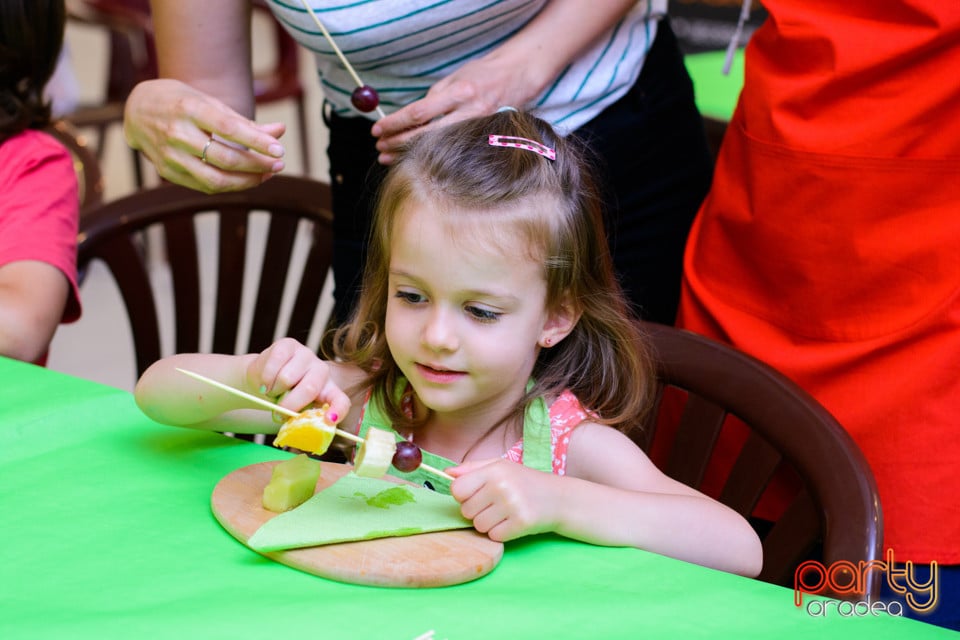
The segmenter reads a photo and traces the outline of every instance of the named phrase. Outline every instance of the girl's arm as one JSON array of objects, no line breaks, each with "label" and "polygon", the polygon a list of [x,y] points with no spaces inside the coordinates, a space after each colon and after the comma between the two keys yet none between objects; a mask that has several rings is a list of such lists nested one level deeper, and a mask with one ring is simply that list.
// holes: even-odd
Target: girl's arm
[{"label": "girl's arm", "polygon": [[484,57],[470,62],[435,84],[423,98],[378,121],[372,128],[372,134],[380,139],[376,147],[381,151],[380,162],[390,163],[398,149],[413,136],[430,128],[430,123],[442,115],[444,123],[491,114],[500,107],[507,106],[523,109],[558,77],[560,73],[599,37],[611,28],[636,5],[636,0],[552,0],[522,29]]},{"label": "girl's arm", "polygon": [[453,496],[461,502],[464,516],[473,519],[475,526],[500,541],[546,531],[595,544],[614,546],[632,546],[701,565],[748,576],[757,576],[763,564],[760,540],[745,519],[727,507],[664,475],[628,437],[611,428],[587,423],[574,430],[568,450],[567,476],[556,476],[531,470],[507,461],[465,464],[447,471],[458,477],[452,486]]},{"label": "girl's arm", "polygon": [[35,362],[45,354],[56,330],[61,321],[70,291],[70,283],[58,268],[48,263],[35,260],[22,260],[0,265],[0,356],[5,356],[29,362]]},{"label": "girl's arm", "polygon": [[[196,372],[229,386],[257,396],[269,396],[276,404],[297,412],[312,403],[330,403],[330,412],[337,415],[337,422],[352,419],[352,401],[341,389],[359,381],[363,374],[353,366],[322,361],[308,348],[292,339],[283,338],[259,354],[237,355],[205,354],[179,354],[159,360],[144,372],[135,388],[135,400],[145,414],[161,423],[202,429],[248,433],[275,433],[279,427],[261,406],[181,373],[178,368]],[[247,409],[260,409],[256,412],[236,412]]]},{"label": "girl's arm", "polygon": [[[283,148],[278,139],[286,129],[282,123],[259,125],[251,121],[254,111],[250,3],[238,0],[206,0],[199,2],[184,0],[152,0],[151,5],[161,79],[142,82],[131,92],[125,107],[124,132],[128,144],[146,155],[165,179],[206,192],[234,190],[255,186],[282,168]],[[209,146],[205,164],[201,159],[202,149],[212,134],[236,144],[229,146],[219,142]]]}]

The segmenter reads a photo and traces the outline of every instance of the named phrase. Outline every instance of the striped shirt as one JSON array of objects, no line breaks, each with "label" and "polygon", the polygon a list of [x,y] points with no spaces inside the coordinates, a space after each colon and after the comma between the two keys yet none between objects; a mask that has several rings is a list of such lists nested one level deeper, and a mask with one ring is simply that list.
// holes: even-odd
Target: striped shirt
[{"label": "striped shirt", "polygon": [[[550,0],[335,0],[331,1],[307,0],[363,82],[378,90],[382,109],[388,114],[424,96],[432,85],[467,62],[484,56],[526,25]],[[509,105],[530,109],[565,134],[586,123],[626,93],[638,78],[645,57],[655,37],[658,20],[666,14],[667,0],[639,0],[634,8],[577,60],[568,66],[545,91],[528,105]],[[350,96],[356,84],[299,0],[269,0],[272,11],[292,36],[315,55],[319,79],[325,97],[339,115],[376,117],[376,113],[364,114],[351,107]]]}]

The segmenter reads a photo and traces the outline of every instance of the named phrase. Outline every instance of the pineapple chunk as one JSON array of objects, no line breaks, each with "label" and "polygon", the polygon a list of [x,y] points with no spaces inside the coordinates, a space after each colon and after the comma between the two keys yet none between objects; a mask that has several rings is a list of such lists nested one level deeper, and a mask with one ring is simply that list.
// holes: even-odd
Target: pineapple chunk
[{"label": "pineapple chunk", "polygon": [[273,444],[277,447],[287,446],[306,452],[321,455],[326,452],[334,438],[335,426],[325,421],[327,405],[325,407],[305,410],[296,416],[288,419],[280,429]]},{"label": "pineapple chunk", "polygon": [[277,464],[273,469],[271,480],[264,488],[262,502],[265,509],[275,512],[283,512],[295,508],[313,496],[317,482],[321,474],[322,465],[305,454],[300,455]]}]

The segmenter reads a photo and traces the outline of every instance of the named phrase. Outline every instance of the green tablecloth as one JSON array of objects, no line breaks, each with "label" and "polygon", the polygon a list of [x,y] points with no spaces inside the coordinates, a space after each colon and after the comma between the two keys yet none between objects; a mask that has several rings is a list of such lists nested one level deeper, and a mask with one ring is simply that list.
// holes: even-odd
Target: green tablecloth
[{"label": "green tablecloth", "polygon": [[234,540],[212,517],[209,504],[212,489],[223,476],[244,465],[287,456],[284,452],[218,435],[160,426],[141,415],[128,393],[0,357],[0,509],[0,639],[161,638],[329,638],[409,640],[435,629],[437,639],[546,638],[772,638],[908,637],[915,639],[955,634],[909,620],[885,618],[812,618],[793,605],[792,591],[631,549],[602,548],[548,536],[507,543],[503,560],[492,573],[476,581],[454,587],[414,590],[361,587],[317,578],[263,558]]}]

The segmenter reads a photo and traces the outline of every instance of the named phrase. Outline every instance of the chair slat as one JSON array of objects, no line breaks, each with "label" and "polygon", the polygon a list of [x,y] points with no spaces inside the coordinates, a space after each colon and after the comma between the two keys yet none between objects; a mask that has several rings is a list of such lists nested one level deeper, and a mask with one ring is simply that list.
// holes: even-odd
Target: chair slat
[{"label": "chair slat", "polygon": [[235,353],[237,349],[237,337],[239,329],[248,235],[249,209],[237,207],[233,208],[224,207],[219,210],[219,231],[217,289],[214,316],[212,351],[216,353]]},{"label": "chair slat", "polygon": [[727,478],[720,496],[720,501],[746,517],[751,515],[765,488],[783,459],[782,455],[761,437],[754,432],[751,432]]},{"label": "chair slat", "polygon": [[177,352],[196,352],[200,350],[200,276],[196,233],[191,212],[184,212],[183,217],[174,217],[164,222],[166,254],[171,273],[173,292],[175,336],[175,348]]},{"label": "chair slat", "polygon": [[263,350],[272,343],[276,335],[279,314],[294,244],[297,235],[298,219],[290,216],[274,215],[270,220],[259,279],[256,301],[253,307],[253,313],[247,351],[256,352]]},{"label": "chair slat", "polygon": [[724,408],[696,394],[689,394],[677,430],[673,447],[665,471],[671,477],[689,486],[697,488],[701,485],[708,461],[727,414]]},{"label": "chair slat", "polygon": [[804,489],[790,505],[782,516],[776,522],[763,540],[764,564],[759,579],[785,585],[792,584],[794,571],[798,563],[804,560],[819,539],[822,528],[822,524],[818,509],[808,491]]},{"label": "chair slat", "polygon": [[135,345],[136,369],[139,377],[154,362],[161,357],[160,333],[157,315],[157,306],[150,279],[142,258],[142,246],[138,243],[139,236],[115,235],[104,241],[98,252],[97,257],[103,260],[113,275],[123,299]]},{"label": "chair slat", "polygon": [[310,232],[312,242],[303,269],[300,283],[285,333],[303,342],[307,341],[317,310],[332,261],[332,240],[330,234],[314,224]]}]

